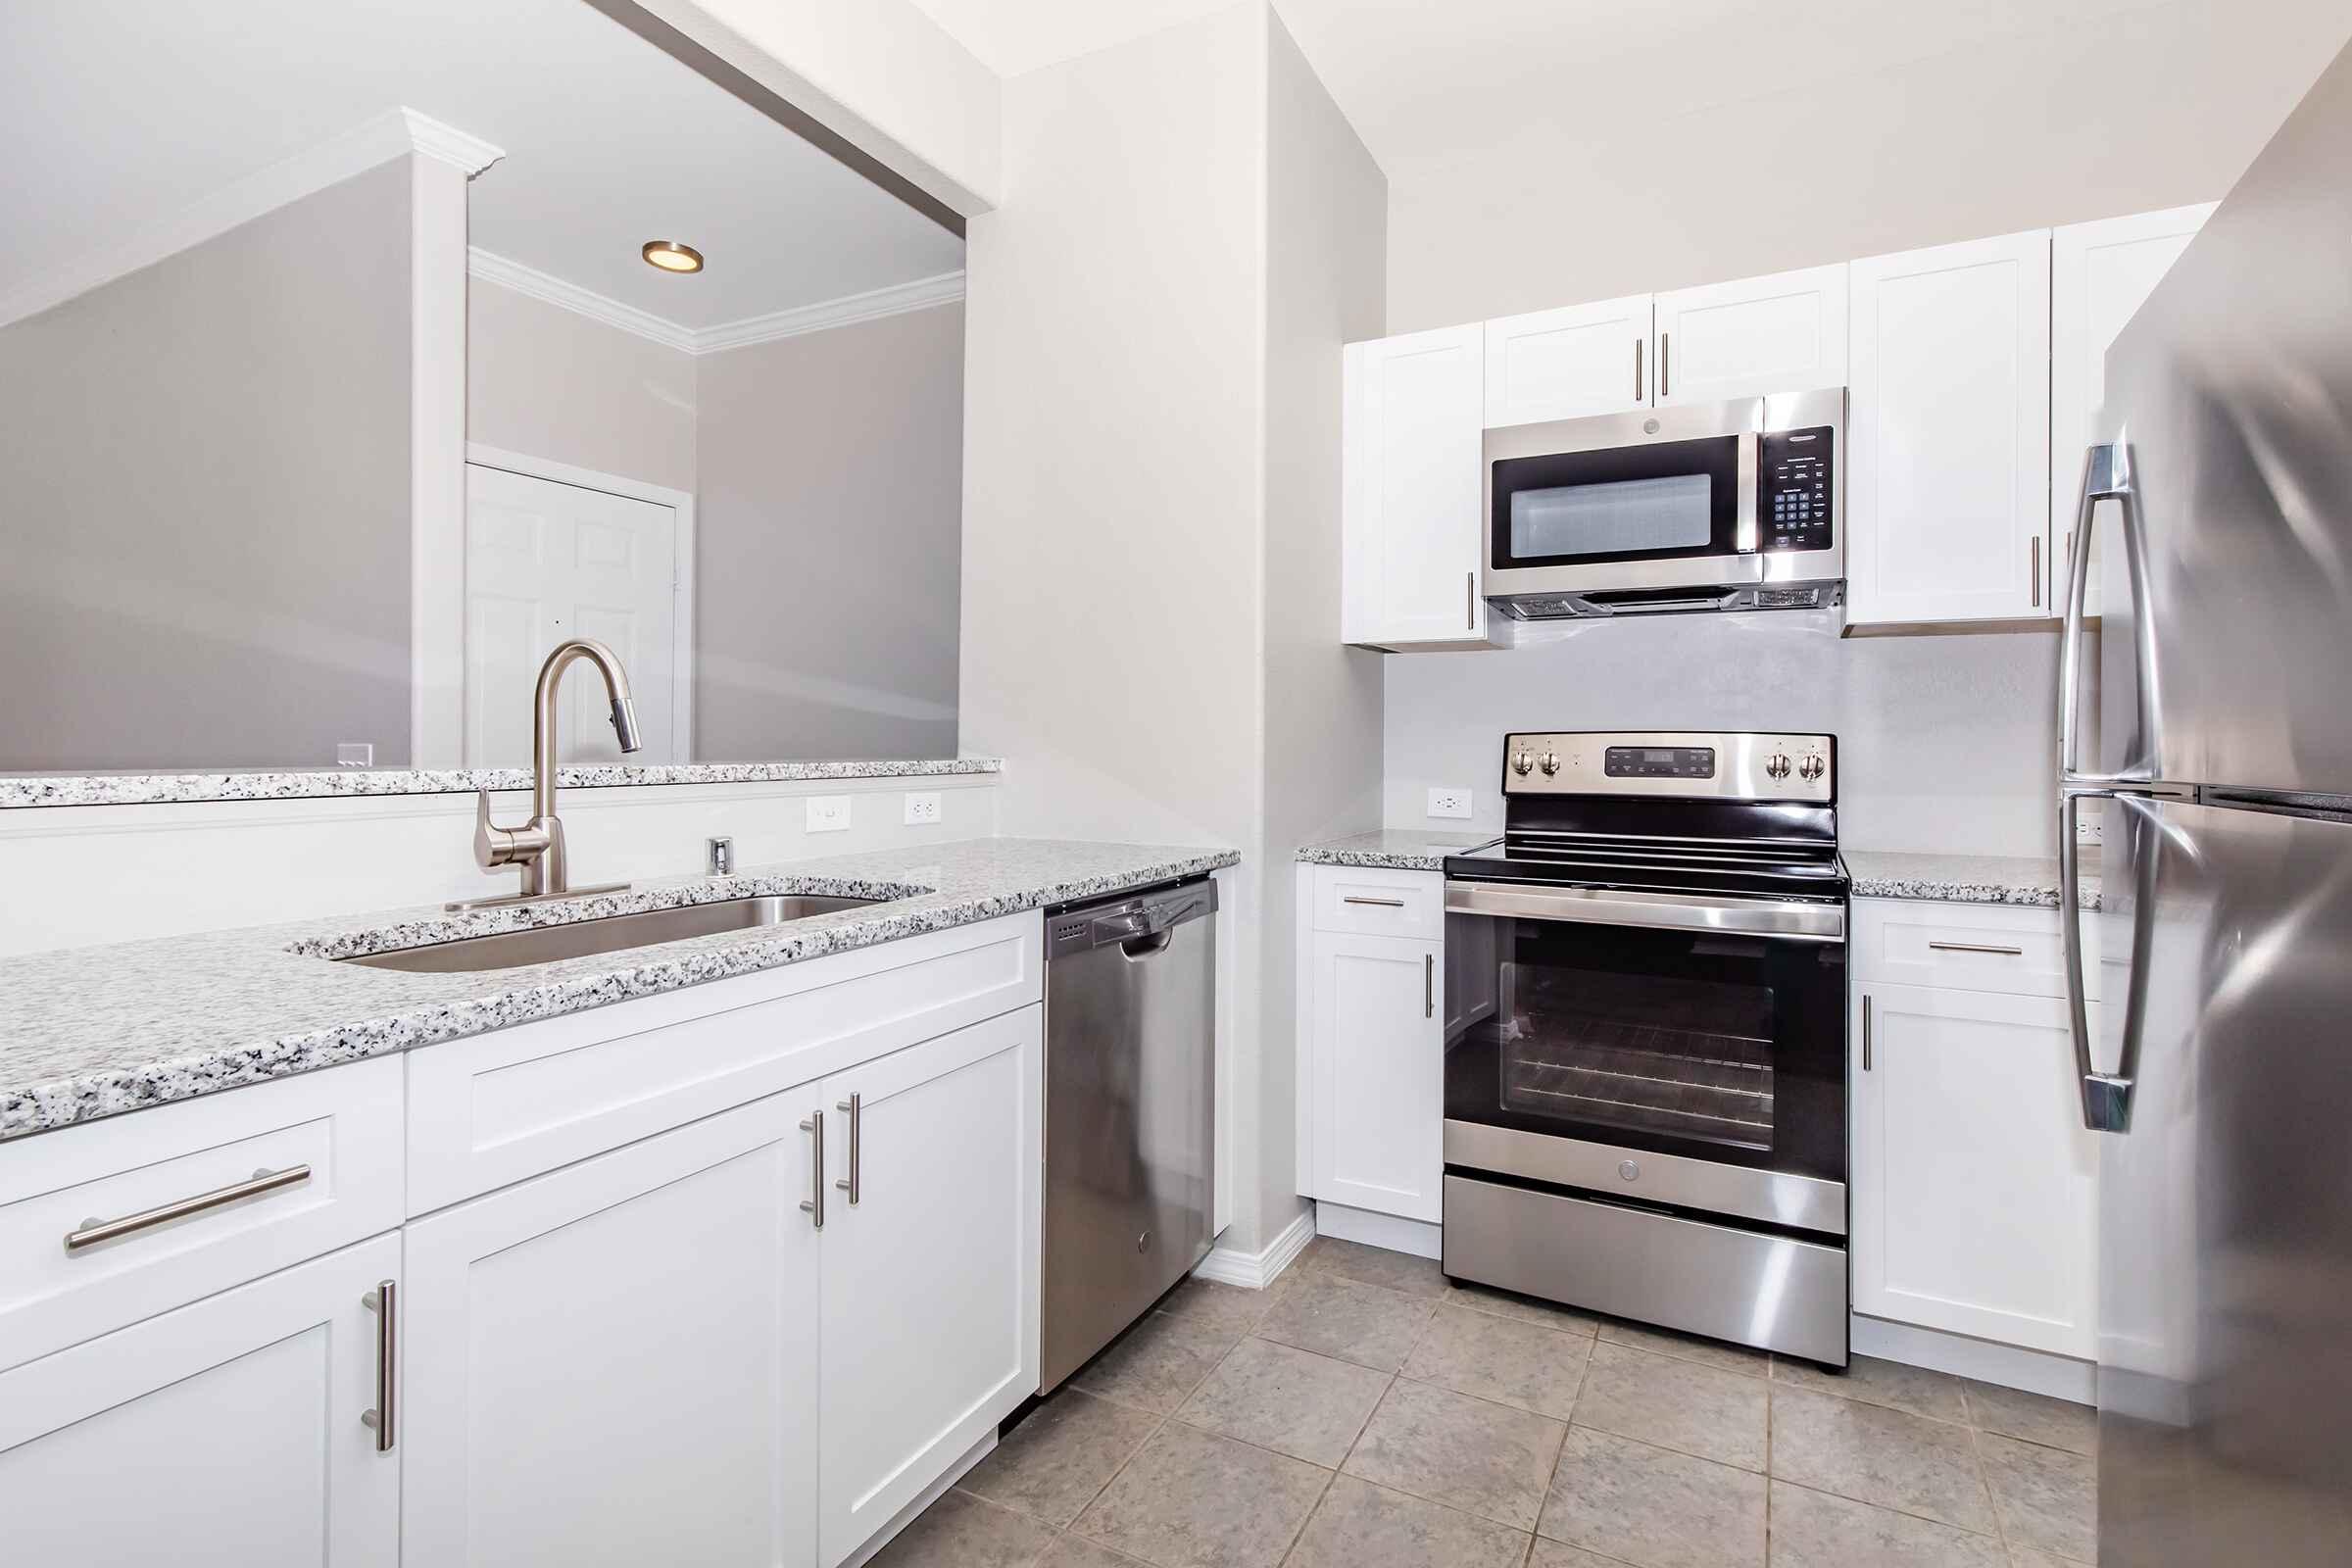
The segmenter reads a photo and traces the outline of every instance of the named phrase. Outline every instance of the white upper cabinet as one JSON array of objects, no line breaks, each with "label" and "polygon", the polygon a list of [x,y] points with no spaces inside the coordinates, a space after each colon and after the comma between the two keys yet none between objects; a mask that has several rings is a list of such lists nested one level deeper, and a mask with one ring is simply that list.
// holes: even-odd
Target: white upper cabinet
[{"label": "white upper cabinet", "polygon": [[1847,267],[1840,264],[1655,295],[1655,403],[1659,406],[1719,401],[1845,386],[1848,374]]},{"label": "white upper cabinet", "polygon": [[1847,473],[1849,624],[2025,618],[2052,614],[2045,589],[2048,545],[2050,231],[2036,231],[1858,261],[1850,265],[1852,367]]},{"label": "white upper cabinet", "polygon": [[[2213,203],[2059,227],[2052,240],[2051,522],[2058,549],[2053,555],[2048,602],[2063,612],[2085,451],[2116,434],[2103,412],[2105,360],[2109,347],[2215,209]],[[2086,612],[2099,612],[2096,554],[2086,587]],[[2098,531],[2103,534],[2113,525],[2106,519]]]},{"label": "white upper cabinet", "polygon": [[1624,412],[1648,406],[1652,397],[1652,296],[1644,294],[1491,320],[1485,324],[1485,426],[1494,427]]},{"label": "white upper cabinet", "polygon": [[1485,327],[1474,324],[1348,345],[1345,351],[1342,640],[1386,648],[1490,644],[1489,610],[1477,591],[1483,540],[1483,371]]}]

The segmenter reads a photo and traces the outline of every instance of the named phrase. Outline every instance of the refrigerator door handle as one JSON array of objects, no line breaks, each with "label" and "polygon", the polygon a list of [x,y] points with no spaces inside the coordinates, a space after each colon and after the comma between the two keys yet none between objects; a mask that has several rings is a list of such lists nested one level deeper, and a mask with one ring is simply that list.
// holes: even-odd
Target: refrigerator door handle
[{"label": "refrigerator door handle", "polygon": [[[2087,576],[2098,502],[2111,499],[2119,502],[2125,530],[2136,541],[2139,519],[2128,446],[2120,441],[2087,448],[2072,551],[2063,618],[2058,680],[2059,766],[2063,779],[2081,778],[2080,739],[2081,666],[2085,619]],[[2141,585],[2137,570],[2128,572],[2132,599],[2132,622],[2135,633],[2146,624],[2138,602]],[[2135,637],[2134,654],[2142,692],[2148,673],[2144,646]],[[2123,778],[2095,775],[2094,782],[2123,784]]]},{"label": "refrigerator door handle", "polygon": [[2180,792],[2169,789],[2157,792],[2069,781],[2062,784],[2060,811],[2059,893],[2067,993],[2067,1015],[2084,1126],[2091,1131],[2124,1135],[2130,1128],[2144,1012],[2141,994],[2146,972],[2144,914],[2153,904],[2154,842],[2134,860],[2140,886],[2132,906],[2132,966],[2127,990],[2119,1060],[2114,1073],[2098,1071],[2092,1057],[2082,943],[2080,847],[2076,837],[2080,804],[2083,799],[2141,800],[2180,798]]}]

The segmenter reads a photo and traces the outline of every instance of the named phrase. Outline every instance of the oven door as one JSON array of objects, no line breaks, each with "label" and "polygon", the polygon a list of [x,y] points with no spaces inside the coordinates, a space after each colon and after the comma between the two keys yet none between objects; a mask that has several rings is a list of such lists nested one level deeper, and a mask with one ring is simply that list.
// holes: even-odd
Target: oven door
[{"label": "oven door", "polygon": [[1846,1101],[1844,904],[1464,882],[1447,883],[1448,921],[1480,958],[1478,991],[1445,1055],[1446,1164],[1611,1196],[1836,1235],[1845,1232]]}]

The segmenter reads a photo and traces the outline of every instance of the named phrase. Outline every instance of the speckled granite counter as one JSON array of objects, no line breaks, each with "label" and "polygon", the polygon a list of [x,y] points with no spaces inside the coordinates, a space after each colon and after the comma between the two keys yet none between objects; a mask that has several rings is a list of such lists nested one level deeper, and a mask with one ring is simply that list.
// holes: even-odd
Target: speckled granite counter
[{"label": "speckled granite counter", "polygon": [[1494,843],[1497,834],[1388,829],[1373,831],[1303,847],[1297,854],[1298,862],[1330,865],[1441,871],[1446,856]]},{"label": "speckled granite counter", "polygon": [[[1236,863],[1234,851],[1044,840],[980,839],[791,862],[725,878],[674,878],[555,906],[448,915],[433,907],[75,949],[0,959],[0,1140],[235,1087]],[[757,895],[796,893],[873,898],[890,902],[779,925],[516,968],[459,974],[422,974],[326,962],[328,958],[584,918]]]},{"label": "speckled granite counter", "polygon": [[[2059,902],[2058,868],[2055,859],[1847,850],[1842,854],[1853,879],[1852,897],[2058,907]],[[2098,860],[2095,854],[2084,855],[2081,899],[2084,908],[2099,907]]]}]

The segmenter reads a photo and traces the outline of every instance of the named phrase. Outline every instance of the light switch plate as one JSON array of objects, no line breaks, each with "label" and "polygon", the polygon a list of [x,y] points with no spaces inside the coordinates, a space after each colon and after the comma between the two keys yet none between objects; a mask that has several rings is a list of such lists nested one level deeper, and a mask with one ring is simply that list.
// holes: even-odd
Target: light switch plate
[{"label": "light switch plate", "polygon": [[1472,815],[1472,791],[1466,788],[1431,787],[1427,793],[1427,815],[1433,818],[1469,819]]},{"label": "light switch plate", "polygon": [[942,819],[942,798],[938,792],[910,792],[905,795],[904,822],[908,825],[938,824]]},{"label": "light switch plate", "polygon": [[807,831],[812,833],[848,830],[852,824],[852,797],[845,795],[808,797],[807,803]]}]

